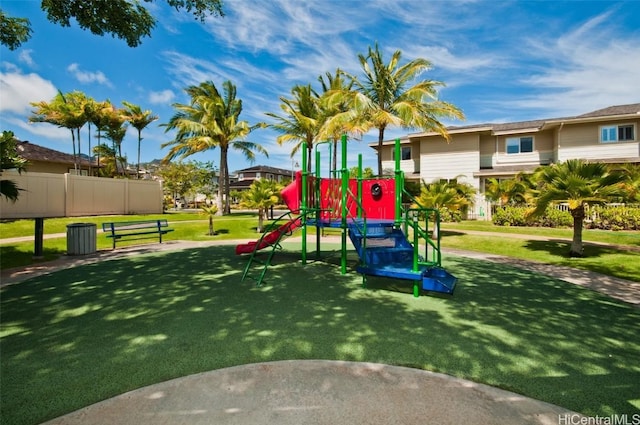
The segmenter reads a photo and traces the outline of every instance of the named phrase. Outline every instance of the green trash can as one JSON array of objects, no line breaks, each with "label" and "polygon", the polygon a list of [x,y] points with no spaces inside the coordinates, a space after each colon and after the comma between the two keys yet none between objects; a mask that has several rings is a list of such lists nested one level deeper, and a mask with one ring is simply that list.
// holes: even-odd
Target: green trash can
[{"label": "green trash can", "polygon": [[96,235],[97,233],[96,224],[92,223],[75,223],[67,225],[67,255],[86,255],[95,253],[97,250],[97,244]]}]

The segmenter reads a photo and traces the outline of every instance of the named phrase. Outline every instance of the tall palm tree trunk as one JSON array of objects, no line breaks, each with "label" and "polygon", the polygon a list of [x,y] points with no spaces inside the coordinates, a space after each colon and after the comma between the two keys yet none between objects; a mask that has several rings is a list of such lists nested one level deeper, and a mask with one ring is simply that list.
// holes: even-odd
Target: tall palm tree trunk
[{"label": "tall palm tree trunk", "polygon": [[88,171],[89,176],[93,176],[92,161],[91,140],[91,121],[87,121],[88,127],[88,147],[89,167],[89,173]]},{"label": "tall palm tree trunk", "polygon": [[379,131],[378,140],[377,164],[378,166],[378,177],[382,177],[383,173],[382,161],[382,157],[381,155],[383,146],[384,136],[384,127],[381,127],[377,130]]},{"label": "tall palm tree trunk", "polygon": [[74,129],[71,129],[72,139],[72,145],[74,161],[74,171],[77,175],[77,158],[76,151],[75,136]]},{"label": "tall palm tree trunk", "polygon": [[81,171],[81,137],[80,132],[81,128],[79,126],[76,130],[77,134],[78,151],[77,156],[77,161],[80,167],[79,167]]},{"label": "tall palm tree trunk", "polygon": [[142,131],[138,130],[138,137],[137,156],[137,157],[136,178],[139,179],[140,177],[140,162],[141,144],[141,140],[142,140],[141,136],[141,132]]},{"label": "tall palm tree trunk", "polygon": [[221,215],[230,214],[229,202],[228,197],[229,193],[228,192],[229,185],[228,166],[227,160],[228,154],[228,147],[222,144],[220,145],[221,153],[220,157],[221,159],[220,170],[217,205],[218,209],[218,214]]}]

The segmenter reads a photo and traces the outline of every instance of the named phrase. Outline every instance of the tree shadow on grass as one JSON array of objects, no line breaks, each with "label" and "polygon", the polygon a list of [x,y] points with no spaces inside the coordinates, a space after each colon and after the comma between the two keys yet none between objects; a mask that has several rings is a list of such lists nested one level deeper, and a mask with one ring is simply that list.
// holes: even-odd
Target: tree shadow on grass
[{"label": "tree shadow on grass", "polygon": [[[588,263],[590,270],[607,275],[616,276],[623,276],[627,275],[631,277],[638,274],[640,262],[637,261],[638,254],[619,250],[611,247],[588,244],[584,244],[584,255],[581,257],[573,257],[569,256],[570,243],[558,241],[539,241],[531,240],[526,243],[525,248],[532,251],[537,251],[546,252],[558,258],[557,264],[575,267],[580,267],[582,263]],[[597,259],[605,256],[612,261],[607,262],[597,261],[590,261],[590,259]]]},{"label": "tree shadow on grass", "polygon": [[68,269],[3,288],[0,315],[2,351],[1,366],[3,389],[2,417],[9,423],[38,423],[126,391],[181,376],[240,364],[290,359],[326,359],[376,362],[424,368],[495,385],[588,414],[632,413],[639,410],[631,402],[640,392],[638,311],[599,294],[537,274],[487,262],[448,257],[444,266],[460,279],[454,297],[414,297],[407,293],[361,288],[361,276],[352,272],[342,276],[335,264],[312,260],[303,266],[297,251],[278,252],[262,287],[240,277],[248,257],[234,255],[232,246],[218,246],[180,251],[149,254]]},{"label": "tree shadow on grass", "polygon": [[53,260],[61,256],[66,254],[66,251],[54,248],[43,247],[43,257],[40,259],[34,257],[33,242],[31,248],[25,251],[18,249],[13,245],[0,246],[0,257],[2,260],[2,271],[10,268],[24,266],[34,264],[41,262]]}]

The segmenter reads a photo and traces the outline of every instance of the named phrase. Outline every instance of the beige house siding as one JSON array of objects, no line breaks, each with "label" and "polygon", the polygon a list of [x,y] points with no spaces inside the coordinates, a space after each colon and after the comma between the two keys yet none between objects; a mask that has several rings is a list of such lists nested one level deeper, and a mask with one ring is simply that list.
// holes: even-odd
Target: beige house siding
[{"label": "beige house siding", "polygon": [[[492,166],[513,165],[533,165],[548,164],[552,162],[554,157],[553,147],[554,145],[554,132],[551,130],[532,133],[520,133],[497,136],[497,151],[493,159]],[[533,137],[533,152],[510,154],[506,153],[507,138],[520,137],[529,137]]]},{"label": "beige house siding", "polygon": [[[74,168],[73,165],[66,164],[62,163],[58,163],[35,161],[30,161],[25,169],[29,172],[62,174],[69,173]],[[87,173],[88,169],[84,168]]]},{"label": "beige house siding", "polygon": [[496,136],[491,135],[487,135],[481,134],[479,137],[479,146],[480,164],[480,168],[491,168],[494,164],[497,151],[497,140]]},{"label": "beige house siding", "polygon": [[439,136],[421,138],[420,173],[421,179],[427,182],[431,182],[437,179],[450,179],[457,178],[461,181],[467,182],[477,188],[478,186],[478,180],[473,177],[473,170],[480,168],[480,157],[479,153],[480,145],[480,138],[478,134],[454,134],[451,141],[448,143]]},{"label": "beige house siding", "polygon": [[635,158],[636,162],[640,161],[640,144],[637,142],[625,142],[621,143],[602,144],[587,146],[561,147],[558,151],[558,161],[562,162],[571,159],[577,158],[596,161],[612,161],[624,159],[631,159]]},{"label": "beige house siding", "polygon": [[476,152],[467,151],[443,153],[435,155],[425,155],[421,156],[420,169],[420,175],[421,179],[428,183],[438,179],[451,179],[458,178],[458,181],[471,184],[473,187],[478,188],[479,180],[473,177],[470,164],[474,164],[474,169],[479,168],[479,157]]},{"label": "beige house siding", "polygon": [[[591,123],[584,123],[564,126],[558,132],[558,146],[557,161],[564,161],[568,159],[577,158],[593,160],[601,160],[640,157],[640,144],[638,141],[638,130],[640,126],[640,120],[610,121]],[[630,125],[635,125],[634,132],[635,140],[610,143],[600,143],[600,130],[603,125]]]}]

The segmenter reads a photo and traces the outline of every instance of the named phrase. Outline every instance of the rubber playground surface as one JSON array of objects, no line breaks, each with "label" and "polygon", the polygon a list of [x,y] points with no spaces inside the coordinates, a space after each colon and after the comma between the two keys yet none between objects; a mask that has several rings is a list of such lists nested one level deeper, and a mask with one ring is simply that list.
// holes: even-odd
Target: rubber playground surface
[{"label": "rubber playground surface", "polygon": [[[211,424],[253,424],[276,423],[282,424],[387,423],[417,424],[429,423],[448,424],[557,424],[563,418],[580,419],[572,410],[499,389],[446,375],[408,367],[392,366],[377,362],[355,361],[358,356],[353,354],[354,361],[335,361],[318,359],[288,360],[260,361],[193,374],[137,389],[86,407],[48,422],[52,424]],[[174,264],[175,274],[184,273],[196,288],[204,282],[207,264],[202,262],[205,257],[191,258],[211,245],[204,243],[169,242],[161,244],[140,245],[81,257],[68,257],[46,265],[3,273],[2,281],[4,285],[39,276],[50,279],[60,275],[55,271],[79,269],[102,261],[132,258],[134,268],[141,266],[160,251],[186,251],[180,258],[188,260],[186,264]],[[552,268],[514,260],[512,266],[530,270],[532,274],[549,275],[602,292],[636,306],[640,306],[640,289],[637,284],[567,268]],[[237,292],[248,290],[264,294],[263,302],[274,302],[278,277],[286,273],[280,265],[264,288],[251,288],[251,282],[237,283]],[[364,297],[353,302],[383,303],[373,309],[390,312],[394,307],[385,301],[387,291],[379,291],[374,287],[369,294],[362,290],[349,296]],[[293,301],[298,296],[315,307],[314,297],[322,297],[322,291],[305,292],[302,288],[298,294],[288,294]],[[429,296],[414,298],[409,292],[391,295],[412,303],[421,302],[428,306]],[[509,263],[508,259],[461,252],[455,252],[461,256],[467,254],[477,260]],[[496,293],[496,309],[511,303],[524,303],[524,300],[509,300],[505,294]],[[317,284],[335,284],[330,276],[317,276]],[[469,287],[461,291],[471,290],[482,282],[468,282]],[[586,292],[587,301],[604,302],[602,298],[593,298]],[[98,270],[90,266],[84,275],[90,276]],[[263,322],[288,319],[264,317]],[[593,388],[596,398],[605,388]],[[193,264],[201,264],[202,273],[193,269]],[[247,259],[243,258],[234,267],[241,268]],[[403,323],[400,316],[389,323]],[[325,304],[332,306],[337,301],[328,299]],[[286,337],[281,349],[288,351]],[[353,318],[366,328],[362,318]],[[230,303],[242,300],[241,294]],[[293,334],[291,344],[298,344]],[[434,339],[424,344],[438,344]],[[297,282],[302,285],[315,282]],[[338,303],[334,308],[344,308]],[[296,346],[293,351],[304,349]],[[414,326],[430,326],[426,323]],[[239,241],[228,241],[234,245]]]}]

